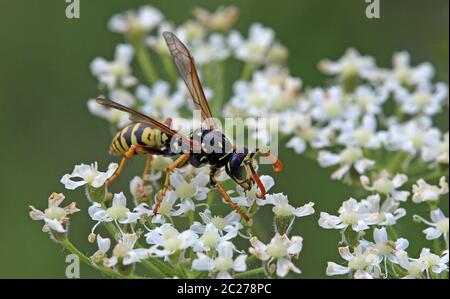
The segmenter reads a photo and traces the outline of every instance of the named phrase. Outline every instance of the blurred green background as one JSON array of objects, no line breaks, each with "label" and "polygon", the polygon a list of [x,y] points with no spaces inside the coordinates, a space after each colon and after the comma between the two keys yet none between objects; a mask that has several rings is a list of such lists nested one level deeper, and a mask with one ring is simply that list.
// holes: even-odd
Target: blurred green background
[{"label": "blurred green background", "polygon": [[[65,0],[13,1],[0,0],[0,7],[0,186],[0,278],[63,278],[65,269],[65,252],[40,231],[42,224],[31,221],[28,215],[28,203],[43,209],[50,193],[64,191],[59,179],[64,174],[72,171],[74,164],[98,161],[103,169],[111,160],[106,151],[111,137],[105,122],[89,114],[86,107],[86,100],[97,95],[96,81],[89,72],[89,62],[96,56],[112,58],[116,43],[121,42],[121,36],[108,31],[105,25],[112,14],[148,3],[158,7],[168,18],[180,23],[190,17],[193,8],[199,6],[212,10],[220,5],[233,4],[241,9],[241,18],[236,28],[246,33],[250,23],[257,21],[274,28],[278,39],[290,49],[289,67],[292,73],[302,78],[305,85],[324,84],[325,77],[317,71],[317,62],[323,58],[337,58],[350,46],[375,57],[380,66],[389,66],[393,51],[409,50],[414,64],[430,60],[437,69],[437,79],[448,82],[449,66],[448,1],[381,0],[381,19],[368,20],[365,16],[365,0],[343,1],[307,0],[295,1],[282,0],[274,1],[251,0],[239,1],[187,1],[163,0],[157,1],[81,0],[81,18],[69,20],[65,16]],[[316,203],[316,211],[335,212],[342,201],[352,194],[349,188],[329,179],[330,171],[321,170],[315,163],[282,149],[280,157],[286,165],[284,173],[277,176],[277,190],[287,193],[296,206],[312,200]],[[298,263],[303,272],[302,278],[324,277],[326,261],[339,261],[337,254],[338,232],[320,229],[317,224],[318,212],[314,215],[297,221],[294,231],[305,238],[304,248]],[[75,201],[84,212],[74,215],[70,232],[74,242],[87,253],[93,253],[95,245],[88,244],[87,236],[93,223],[88,219],[86,211],[88,204],[81,190],[65,193],[70,201]],[[408,216],[402,221],[399,233],[411,239],[411,254],[418,254],[420,247],[433,245],[423,240],[422,226],[409,220],[418,207],[410,206]],[[141,172],[144,160],[137,158],[126,169],[125,178]],[[82,278],[100,276],[83,265],[81,271]],[[447,127],[448,111],[438,118],[441,126]],[[116,188],[126,189],[126,179],[122,179]]]}]

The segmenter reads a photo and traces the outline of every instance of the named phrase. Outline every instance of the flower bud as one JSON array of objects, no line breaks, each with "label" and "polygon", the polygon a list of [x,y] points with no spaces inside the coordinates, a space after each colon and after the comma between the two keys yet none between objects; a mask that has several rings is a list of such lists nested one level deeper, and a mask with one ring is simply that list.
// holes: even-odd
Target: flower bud
[{"label": "flower bud", "polygon": [[267,59],[271,62],[279,64],[281,64],[285,62],[288,56],[288,51],[286,47],[279,43],[276,43],[272,45],[267,54]]},{"label": "flower bud", "polygon": [[94,243],[96,240],[96,234],[94,233],[90,233],[88,237],[88,241],[91,243]]}]

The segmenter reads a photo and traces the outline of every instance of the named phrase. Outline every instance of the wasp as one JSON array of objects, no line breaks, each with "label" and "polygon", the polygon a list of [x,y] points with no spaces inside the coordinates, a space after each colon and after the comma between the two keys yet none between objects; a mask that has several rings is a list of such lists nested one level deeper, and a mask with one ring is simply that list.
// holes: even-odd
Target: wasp
[{"label": "wasp", "polygon": [[[218,170],[224,168],[228,176],[246,191],[250,190],[255,183],[259,190],[256,196],[261,199],[265,197],[266,191],[255,169],[257,164],[255,158],[258,153],[272,160],[274,172],[282,171],[282,163],[269,152],[259,149],[252,152],[245,148],[238,149],[219,129],[213,117],[196,69],[193,57],[185,45],[171,32],[164,32],[163,35],[178,71],[185,83],[194,103],[196,109],[200,110],[203,126],[191,132],[190,136],[184,136],[171,128],[171,118],[161,122],[123,105],[104,98],[97,98],[97,103],[129,113],[135,122],[119,131],[114,137],[110,146],[110,154],[122,156],[122,160],[113,176],[108,179],[107,184],[109,185],[120,175],[127,160],[131,159],[135,154],[148,154],[144,172],[144,176],[149,173],[153,155],[178,156],[174,162],[167,167],[163,186],[152,212],[156,215],[170,185],[170,175],[176,169],[189,164],[197,168],[210,165],[210,184],[219,191],[223,198],[246,222],[250,221],[250,216],[235,203],[231,199],[220,182],[216,180],[215,176]],[[183,148],[180,154],[180,148],[184,144],[189,146]],[[218,146],[221,150],[210,149]],[[203,142],[207,139],[215,142]]]}]

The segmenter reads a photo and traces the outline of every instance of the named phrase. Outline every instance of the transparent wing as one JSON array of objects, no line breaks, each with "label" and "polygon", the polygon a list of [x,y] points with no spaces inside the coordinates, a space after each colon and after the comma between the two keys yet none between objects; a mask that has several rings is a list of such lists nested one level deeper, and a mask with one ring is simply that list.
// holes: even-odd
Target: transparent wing
[{"label": "transparent wing", "polygon": [[132,114],[130,118],[136,121],[142,122],[146,123],[150,125],[154,128],[156,128],[169,135],[170,136],[176,136],[182,138],[188,144],[192,145],[192,141],[187,137],[171,129],[164,124],[154,119],[135,110],[128,107],[122,105],[116,102],[103,98],[97,98],[96,101],[99,104],[116,109]]},{"label": "transparent wing", "polygon": [[202,118],[209,128],[217,129],[217,126],[212,118],[212,114],[197,72],[193,58],[186,46],[171,32],[164,32],[163,34],[177,68],[187,87],[195,105],[201,112]]}]

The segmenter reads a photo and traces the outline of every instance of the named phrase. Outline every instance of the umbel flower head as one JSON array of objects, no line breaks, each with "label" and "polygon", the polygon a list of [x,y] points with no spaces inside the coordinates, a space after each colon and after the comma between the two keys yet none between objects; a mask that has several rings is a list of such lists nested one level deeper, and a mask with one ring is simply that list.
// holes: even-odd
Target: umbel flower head
[{"label": "umbel flower head", "polygon": [[137,11],[131,10],[115,15],[110,19],[108,23],[108,27],[111,31],[119,33],[135,33],[146,32],[150,31],[156,27],[164,18],[163,14],[156,8],[149,5],[141,6]]},{"label": "umbel flower head", "polygon": [[[105,200],[106,195],[106,181],[114,174],[118,167],[118,163],[110,163],[106,172],[102,172],[98,171],[98,166],[97,162],[90,165],[81,164],[76,166],[71,174],[66,174],[61,178],[61,182],[65,187],[66,189],[73,190],[77,188],[82,186],[86,186],[86,194],[88,198],[91,202],[101,202]],[[73,178],[77,178],[79,180],[73,180]]]},{"label": "umbel flower head", "polygon": [[[276,272],[276,276],[282,277],[286,276],[290,270],[296,273],[302,273],[292,262],[291,259],[297,259],[302,248],[303,244],[303,237],[295,236],[289,238],[285,235],[276,234],[272,239],[269,244],[266,245],[257,239],[257,237],[253,237],[249,240],[252,246],[249,250],[249,252],[261,260],[266,262],[266,267],[270,273]],[[276,264],[272,263],[276,260]]]},{"label": "umbel flower head", "polygon": [[353,277],[359,279],[366,279],[377,278],[380,276],[381,270],[379,265],[383,258],[379,255],[377,250],[373,248],[366,248],[363,246],[359,245],[352,253],[349,247],[340,247],[339,252],[342,258],[348,262],[348,266],[347,267],[339,265],[333,262],[328,262],[326,273],[329,276],[348,274],[350,273],[353,274]]},{"label": "umbel flower head", "polygon": [[48,200],[48,208],[43,212],[30,205],[30,217],[34,220],[41,220],[45,222],[45,223],[42,229],[44,232],[48,232],[55,240],[61,240],[61,238],[64,238],[67,233],[69,222],[69,216],[74,213],[80,211],[76,206],[74,202],[63,208],[59,206],[66,197],[61,193],[57,193],[53,192],[50,196]]},{"label": "umbel flower head", "polygon": [[[276,32],[265,24],[254,22],[241,34],[234,26],[240,16],[236,7],[220,7],[214,12],[196,8],[194,17],[180,23],[169,20],[155,7],[145,5],[139,8],[115,14],[108,23],[108,28],[125,38],[115,47],[112,59],[97,57],[91,62],[90,69],[101,93],[112,100],[166,123],[170,128],[187,135],[196,128],[191,121],[180,118],[195,107],[190,94],[172,61],[162,32],[172,31],[187,47],[194,58],[207,99],[216,117],[245,118],[249,133],[242,137],[261,147],[270,147],[274,136],[296,155],[302,155],[324,168],[334,167],[331,178],[351,185],[347,198],[328,198],[340,208],[335,216],[321,211],[318,225],[324,228],[338,230],[345,245],[338,247],[344,262],[329,262],[324,272],[328,275],[344,275],[356,278],[442,278],[448,276],[448,218],[445,214],[448,190],[447,180],[449,155],[448,135],[433,123],[433,117],[440,112],[448,112],[448,84],[433,81],[434,69],[428,62],[412,66],[408,52],[394,53],[391,67],[379,68],[374,58],[349,48],[341,58],[321,61],[320,70],[333,77],[321,86],[305,86],[297,71],[284,65],[290,52],[277,38]],[[251,217],[253,225],[246,223],[211,186],[210,166],[194,167],[189,163],[173,170],[168,181],[164,180],[166,170],[177,158],[152,154],[143,175],[135,174],[129,185],[132,200],[127,202],[127,190],[120,190],[119,184],[107,184],[119,167],[113,162],[103,171],[99,171],[97,163],[76,165],[73,172],[63,176],[60,181],[69,191],[83,186],[91,204],[87,212],[93,221],[88,239],[94,249],[83,255],[68,239],[69,216],[78,210],[74,203],[64,208],[59,206],[65,196],[54,193],[50,198],[48,208],[42,212],[30,206],[32,219],[44,221],[44,229],[66,249],[82,257],[91,256],[89,266],[109,277],[231,278],[250,277],[297,277],[301,272],[295,262],[302,250],[303,238],[290,232],[310,228],[296,225],[303,217],[314,213],[314,202],[300,204],[301,192],[294,198],[284,190],[268,193],[279,186],[269,173],[260,176],[260,182],[247,191],[236,185],[224,170],[218,169],[215,179],[223,185],[232,202]],[[427,225],[405,225],[408,230],[423,230],[423,238],[432,241],[444,250],[422,249],[419,257],[413,257],[406,252],[409,242],[401,237],[395,237],[397,223],[409,221],[407,201],[411,193],[414,203],[426,203],[415,207],[427,209],[431,221],[415,214],[414,219]],[[97,104],[95,93],[88,102],[89,112],[105,121],[112,128],[119,130],[131,123],[128,113]],[[228,84],[230,72],[226,71],[230,61],[243,72]],[[164,184],[170,185],[156,215],[153,211]],[[267,209],[272,211],[274,224],[259,215]],[[279,121],[278,129],[269,125],[260,119]],[[232,94],[228,100],[225,90],[232,85]],[[265,199],[258,198],[262,188],[266,190]],[[333,246],[323,245],[333,253]],[[438,184],[433,180],[442,177]]]},{"label": "umbel flower head", "polygon": [[[66,189],[73,190],[81,186],[85,185],[89,185],[95,188],[98,188],[104,185],[108,178],[110,178],[115,172],[118,166],[118,163],[111,163],[108,167],[107,172],[102,172],[98,171],[98,165],[96,161],[94,164],[88,165],[84,164],[76,165],[72,173],[70,174],[66,174],[61,178],[61,182],[65,187]],[[75,178],[80,180],[71,180]]]},{"label": "umbel flower head", "polygon": [[413,196],[412,198],[413,202],[418,203],[430,201],[437,201],[442,196],[448,193],[449,189],[448,184],[445,177],[441,177],[439,182],[439,186],[430,185],[423,179],[419,179],[413,186]]},{"label": "umbel flower head", "polygon": [[245,262],[248,255],[242,254],[233,259],[233,254],[236,249],[232,243],[228,241],[221,241],[217,247],[217,256],[214,258],[209,257],[209,256],[202,253],[197,253],[197,259],[194,260],[192,264],[192,269],[202,271],[208,271],[212,272],[215,277],[219,279],[223,279],[232,278],[232,274],[229,273],[246,271],[247,267]]}]

